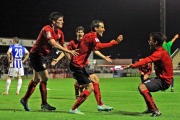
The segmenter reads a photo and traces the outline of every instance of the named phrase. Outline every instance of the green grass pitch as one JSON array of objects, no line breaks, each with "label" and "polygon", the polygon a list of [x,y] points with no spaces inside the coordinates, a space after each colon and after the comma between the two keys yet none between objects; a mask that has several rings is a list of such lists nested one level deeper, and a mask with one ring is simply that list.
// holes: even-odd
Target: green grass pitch
[{"label": "green grass pitch", "polygon": [[[17,80],[12,80],[11,87],[10,85],[9,95],[0,95],[0,119],[3,120],[64,120],[156,120],[180,120],[180,77],[174,77],[175,81],[175,87],[174,92],[170,92],[170,87],[169,90],[152,93],[154,99],[157,106],[162,113],[162,115],[158,117],[154,118],[150,117],[151,114],[140,114],[146,109],[146,105],[143,97],[139,94],[138,87],[140,81],[140,77],[124,77],[120,78],[100,78],[100,84],[101,94],[103,103],[108,105],[114,107],[114,110],[107,112],[104,111],[100,112],[97,109],[97,105],[93,92],[87,99],[79,108],[86,115],[82,115],[70,114],[68,113],[70,109],[74,104],[76,100],[75,101],[74,88],[74,79],[49,79],[47,86],[48,90],[47,92],[48,100],[49,104],[56,107],[56,111],[44,111],[40,109],[41,104],[41,100],[39,88],[39,84],[31,97],[28,102],[30,110],[30,112],[24,111],[23,107],[19,101],[25,93],[27,89],[30,79],[24,79],[20,92],[20,95],[16,95]],[[0,80],[0,90],[2,94],[5,89],[6,80]]]}]

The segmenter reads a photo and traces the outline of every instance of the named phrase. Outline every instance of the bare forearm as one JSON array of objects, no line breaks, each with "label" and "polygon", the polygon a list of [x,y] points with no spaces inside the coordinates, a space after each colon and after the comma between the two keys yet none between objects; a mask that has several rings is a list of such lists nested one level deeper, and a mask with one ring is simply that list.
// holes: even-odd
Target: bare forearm
[{"label": "bare forearm", "polygon": [[11,53],[7,52],[7,58],[9,62],[10,60],[10,54]]},{"label": "bare forearm", "polygon": [[23,60],[24,63],[29,57],[29,54],[28,52],[26,56]]},{"label": "bare forearm", "polygon": [[104,59],[106,56],[104,56],[101,52],[97,51],[94,51],[95,54]]},{"label": "bare forearm", "polygon": [[57,59],[58,61],[62,59],[64,57],[64,53],[62,51],[61,53],[58,57]]}]

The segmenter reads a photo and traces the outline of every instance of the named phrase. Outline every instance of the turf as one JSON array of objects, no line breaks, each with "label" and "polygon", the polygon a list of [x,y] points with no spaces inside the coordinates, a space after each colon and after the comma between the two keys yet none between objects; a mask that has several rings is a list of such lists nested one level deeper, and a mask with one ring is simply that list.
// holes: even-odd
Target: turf
[{"label": "turf", "polygon": [[[19,101],[25,93],[27,89],[30,79],[24,79],[23,82],[22,87],[20,91],[20,95],[16,95],[17,80],[12,80],[11,87],[10,85],[9,95],[0,95],[0,119],[3,120],[37,120],[43,119],[44,120],[121,120],[149,120],[153,119],[164,120],[176,120],[180,119],[180,101],[179,97],[180,91],[180,77],[175,77],[175,92],[170,92],[170,87],[169,90],[152,93],[156,104],[162,113],[162,115],[158,117],[154,118],[150,117],[151,114],[141,114],[142,111],[146,110],[146,106],[143,97],[139,93],[137,88],[140,81],[140,77],[124,77],[122,78],[104,78],[100,79],[100,84],[102,99],[103,103],[108,105],[114,107],[114,111],[104,112],[98,112],[97,108],[97,104],[93,92],[87,99],[79,108],[79,109],[86,114],[84,115],[69,114],[68,112],[75,102],[74,87],[73,85],[75,80],[71,79],[50,79],[47,84],[48,92],[48,103],[53,106],[57,107],[56,111],[49,112],[41,110],[40,106],[41,102],[40,92],[38,86],[31,97],[28,102],[30,110],[30,112],[24,111],[23,107]],[[0,80],[0,91],[3,93],[5,89],[6,80]]]}]

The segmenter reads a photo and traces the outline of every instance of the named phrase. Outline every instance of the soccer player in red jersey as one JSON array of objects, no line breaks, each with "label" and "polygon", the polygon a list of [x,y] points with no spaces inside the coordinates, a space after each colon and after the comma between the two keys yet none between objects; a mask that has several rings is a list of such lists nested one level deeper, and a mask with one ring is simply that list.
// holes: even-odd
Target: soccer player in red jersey
[{"label": "soccer player in red jersey", "polygon": [[[50,106],[47,102],[47,91],[46,87],[48,79],[48,72],[44,65],[43,67],[43,63],[44,61],[45,63],[47,54],[49,53],[52,48],[53,47],[59,50],[69,53],[73,55],[78,55],[78,53],[73,50],[72,51],[68,50],[64,43],[64,36],[62,31],[59,29],[63,27],[64,20],[63,22],[63,15],[57,12],[54,12],[49,16],[50,24],[43,27],[36,41],[36,42],[30,51],[30,61],[33,68],[33,78],[30,82],[26,93],[22,99],[20,101],[26,111],[30,111],[27,103],[30,96],[31,96],[35,89],[36,85],[40,82],[39,88],[40,90],[42,102],[41,105],[41,109],[51,110],[55,110],[57,108]],[[56,43],[59,42],[60,44]],[[61,43],[62,45],[62,46],[60,45]]]},{"label": "soccer player in red jersey", "polygon": [[98,50],[104,48],[112,47],[114,45],[118,44],[123,40],[123,36],[121,35],[118,36],[117,41],[115,41],[108,43],[101,43],[98,38],[103,36],[103,32],[105,31],[104,24],[103,22],[98,20],[94,20],[91,24],[91,28],[92,32],[85,34],[82,39],[81,42],[78,47],[79,50],[78,51],[79,55],[77,56],[72,56],[70,64],[70,68],[73,73],[74,78],[75,77],[79,84],[84,86],[85,88],[85,89],[81,94],[74,105],[70,110],[69,112],[71,113],[78,114],[85,114],[78,110],[78,108],[87,98],[95,88],[92,82],[89,78],[89,74],[87,73],[85,68],[85,64],[91,52],[91,51]]},{"label": "soccer player in red jersey", "polygon": [[[85,66],[86,70],[89,75],[90,79],[93,83],[94,90],[94,94],[98,105],[98,110],[101,111],[108,111],[113,109],[113,107],[109,107],[103,104],[103,102],[101,100],[101,95],[99,87],[99,77],[91,71],[89,69],[88,64],[88,60],[85,64]],[[77,49],[78,45],[80,44],[81,40],[84,35],[84,28],[81,26],[79,26],[76,30],[76,32],[77,38],[73,40],[70,41],[68,46],[66,47],[70,50],[74,50]],[[74,84],[76,99],[78,99],[79,95],[79,90],[80,88],[82,89],[81,93],[83,90],[81,87],[82,85],[78,86],[80,85],[78,83],[76,79]],[[105,56],[98,51],[94,51],[95,53],[96,54],[104,59],[109,62],[113,62],[112,61],[109,57],[111,56]],[[64,56],[63,51],[56,60],[55,58],[51,64],[52,65],[54,65]]]},{"label": "soccer player in red jersey", "polygon": [[[140,72],[141,76],[141,80],[142,82],[147,79],[152,72],[152,67],[151,63],[147,63],[147,64],[139,66],[138,69]],[[140,60],[142,60],[141,58]]]},{"label": "soccer player in red jersey", "polygon": [[148,41],[150,46],[150,49],[154,50],[153,54],[149,56],[134,64],[131,64],[124,69],[137,67],[145,64],[154,62],[154,67],[156,75],[156,77],[154,78],[149,78],[143,82],[141,82],[138,88],[140,92],[140,93],[144,98],[148,108],[147,110],[142,113],[152,113],[152,117],[160,116],[162,114],[156,106],[152,96],[150,92],[155,92],[161,90],[165,90],[169,88],[171,84],[173,76],[173,68],[171,59],[168,53],[162,46],[163,42],[164,42],[163,39],[164,35],[160,33],[156,32],[154,32],[150,34],[150,40]]}]

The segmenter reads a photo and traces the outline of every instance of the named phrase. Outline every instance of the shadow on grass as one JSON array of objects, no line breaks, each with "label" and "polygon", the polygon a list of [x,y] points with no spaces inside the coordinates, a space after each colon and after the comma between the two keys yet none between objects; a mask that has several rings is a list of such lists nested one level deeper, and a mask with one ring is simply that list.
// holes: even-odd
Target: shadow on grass
[{"label": "shadow on grass", "polygon": [[23,111],[25,110],[15,109],[0,109],[0,111],[15,111],[13,112],[18,111]]},{"label": "shadow on grass", "polygon": [[56,111],[58,110],[54,111],[42,110],[34,110],[26,111],[23,109],[0,109],[0,111],[15,111],[13,112],[19,111],[32,112],[45,112],[52,113],[50,112],[55,113],[70,113],[67,111]]},{"label": "shadow on grass", "polygon": [[123,115],[134,116],[142,116],[142,113],[138,112],[134,112],[124,111],[114,111],[116,112],[111,111],[113,112],[109,111],[110,112],[112,113],[108,114],[110,113],[103,114],[105,115],[119,114]]},{"label": "shadow on grass", "polygon": [[[66,98],[54,97],[47,97],[47,99],[58,99],[71,100],[77,100],[74,98]],[[34,99],[39,99],[41,97],[31,97]]]}]

